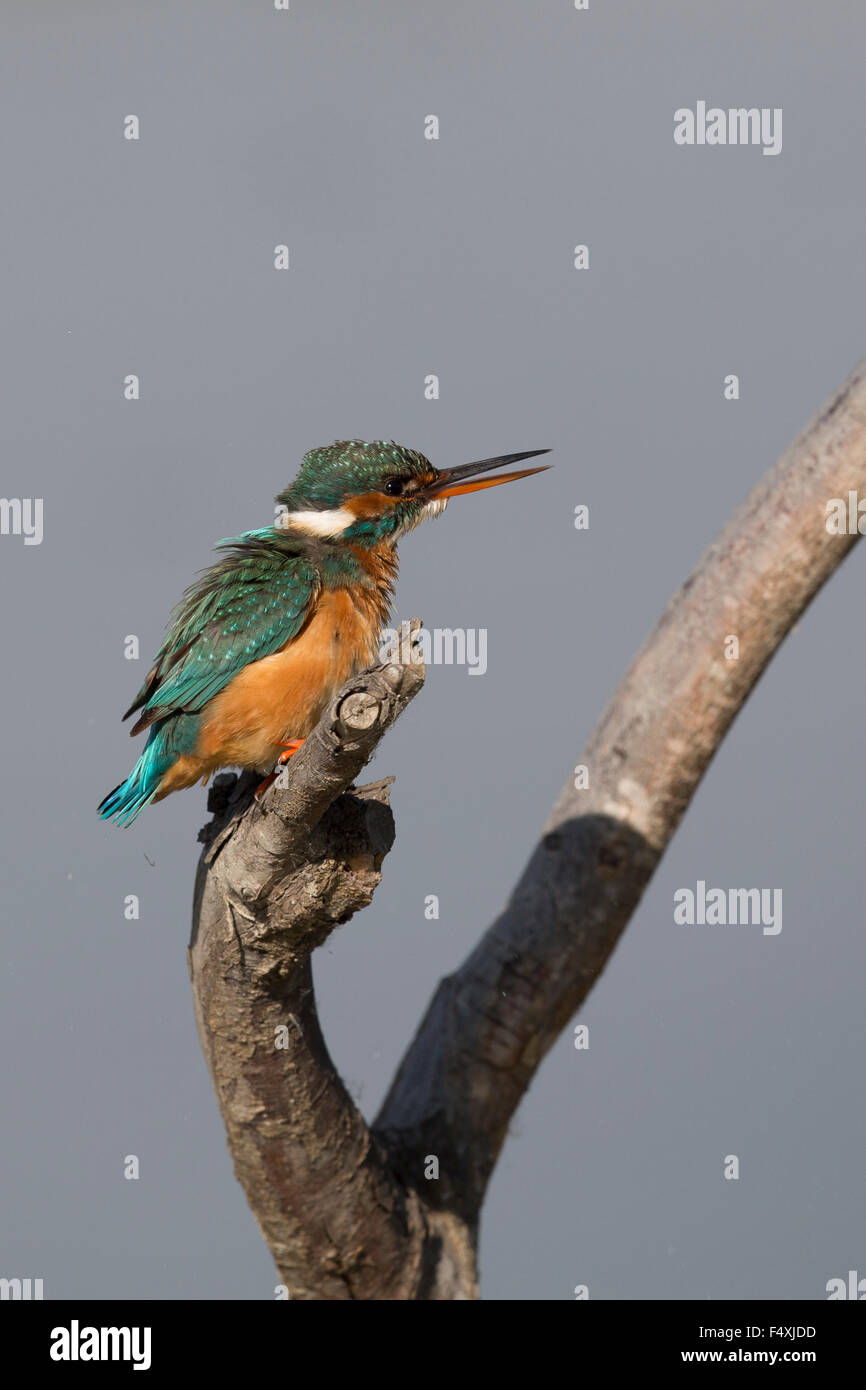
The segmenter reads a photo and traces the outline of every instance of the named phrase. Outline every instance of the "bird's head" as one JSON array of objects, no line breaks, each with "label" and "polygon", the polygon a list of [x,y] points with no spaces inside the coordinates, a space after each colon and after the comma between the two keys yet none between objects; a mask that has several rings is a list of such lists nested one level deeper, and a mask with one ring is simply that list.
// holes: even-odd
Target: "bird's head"
[{"label": "bird's head", "polygon": [[451,497],[491,487],[545,470],[544,466],[481,477],[492,470],[548,452],[540,450],[504,455],[449,469],[437,470],[423,454],[388,441],[348,440],[309,451],[296,478],[276,499],[284,510],[278,524],[320,538],[373,546],[385,541],[392,543],[426,518],[442,513]]}]

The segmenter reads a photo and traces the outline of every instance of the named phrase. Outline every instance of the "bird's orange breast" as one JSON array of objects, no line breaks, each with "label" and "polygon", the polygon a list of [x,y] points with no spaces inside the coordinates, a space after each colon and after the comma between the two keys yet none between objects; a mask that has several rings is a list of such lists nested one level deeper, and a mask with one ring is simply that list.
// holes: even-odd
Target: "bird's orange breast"
[{"label": "bird's orange breast", "polygon": [[210,703],[203,714],[195,753],[180,756],[162,779],[156,800],[206,777],[219,768],[236,765],[266,771],[273,767],[282,745],[295,738],[304,738],[311,732],[336,692],[349,677],[376,661],[382,618],[381,597],[369,590],[353,593],[344,589],[323,591],[301,632],[276,653],[247,665]]},{"label": "bird's orange breast", "polygon": [[334,694],[351,675],[376,661],[380,621],[371,606],[345,590],[326,590],[321,594],[313,612],[301,632],[276,653],[249,664],[211,703],[204,717],[196,752],[204,760],[220,759],[219,765],[242,765],[266,770],[273,765],[281,744],[293,738],[304,738],[312,731]]}]

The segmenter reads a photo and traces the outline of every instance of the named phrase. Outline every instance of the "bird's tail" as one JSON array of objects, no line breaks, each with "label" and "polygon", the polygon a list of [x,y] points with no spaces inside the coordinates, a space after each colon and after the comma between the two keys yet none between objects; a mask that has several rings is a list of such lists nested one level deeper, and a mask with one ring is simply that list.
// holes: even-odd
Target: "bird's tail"
[{"label": "bird's tail", "polygon": [[106,796],[97,809],[101,819],[109,819],[124,827],[131,825],[141,811],[155,796],[163,777],[175,760],[176,752],[166,746],[167,741],[162,735],[162,729],[152,728],[147,744],[129,776]]}]

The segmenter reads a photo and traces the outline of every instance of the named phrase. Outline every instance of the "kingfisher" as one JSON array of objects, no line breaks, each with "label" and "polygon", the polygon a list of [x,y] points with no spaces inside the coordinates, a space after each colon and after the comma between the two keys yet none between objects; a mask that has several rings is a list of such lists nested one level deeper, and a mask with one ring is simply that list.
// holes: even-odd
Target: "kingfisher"
[{"label": "kingfisher", "polygon": [[517,452],[439,471],[420,452],[386,441],[345,440],[307,452],[295,480],[278,496],[275,524],[221,541],[215,549],[227,552],[188,588],[174,611],[154,662],[124,719],[138,713],[130,735],[149,730],[146,744],[128,778],[107,795],[97,809],[100,817],[128,827],[148,804],[201,781],[222,767],[241,767],[269,773],[256,792],[259,798],[308,736],[343,683],[377,660],[381,633],[389,618],[397,573],[397,541],[419,523],[444,511],[449,499],[543,472],[547,465],[482,477],[491,471],[550,451]]}]

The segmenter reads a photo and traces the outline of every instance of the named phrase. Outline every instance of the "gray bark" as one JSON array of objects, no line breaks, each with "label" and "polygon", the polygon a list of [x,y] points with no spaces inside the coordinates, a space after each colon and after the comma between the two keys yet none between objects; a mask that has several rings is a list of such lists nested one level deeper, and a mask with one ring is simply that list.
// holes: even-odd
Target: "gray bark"
[{"label": "gray bark", "polygon": [[[423,682],[423,669],[411,661],[375,668],[349,683],[289,768],[289,788],[269,792],[261,809],[250,801],[253,778],[219,778],[210,837],[199,866],[190,965],[199,1031],[220,1104],[236,1169],[291,1296],[304,1299],[456,1299],[477,1297],[475,1255],[480,1205],[512,1116],[540,1063],[601,973],[725,733],[779,644],[859,536],[830,534],[825,523],[827,501],[866,491],[866,359],[748,497],[672,599],[576,761],[589,769],[589,789],[577,791],[571,774],[507,905],[464,963],[440,984],[373,1126],[368,1126],[336,1074],[318,1026],[310,968],[310,952],[371,898],[394,834],[386,781],[347,791],[380,739]],[[289,1048],[274,1048],[275,1029],[289,1026]],[[732,634],[739,641],[739,659],[726,659],[725,643]],[[424,1178],[429,1155],[438,1158],[439,1180]]]}]

